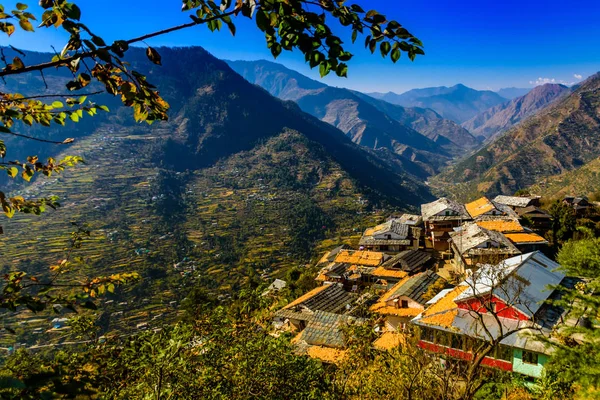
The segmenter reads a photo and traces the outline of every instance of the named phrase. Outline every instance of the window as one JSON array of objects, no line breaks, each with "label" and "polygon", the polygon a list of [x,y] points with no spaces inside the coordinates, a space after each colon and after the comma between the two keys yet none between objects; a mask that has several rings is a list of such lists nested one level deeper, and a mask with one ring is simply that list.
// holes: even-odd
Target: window
[{"label": "window", "polygon": [[509,347],[504,345],[499,345],[496,349],[496,354],[494,358],[506,361],[512,361],[513,352],[512,348]]},{"label": "window", "polygon": [[538,354],[533,352],[525,351],[523,351],[522,357],[522,361],[525,363],[538,365]]},{"label": "window", "polygon": [[420,336],[421,340],[433,343],[434,341],[434,330],[432,329],[423,327],[422,329],[421,327],[421,334]]},{"label": "window", "polygon": [[388,240],[391,240],[392,239],[392,235],[390,234],[388,234],[386,235]]},{"label": "window", "polygon": [[456,334],[452,334],[451,339],[450,347],[461,350],[463,349],[463,337],[460,335]]},{"label": "window", "polygon": [[449,216],[450,215],[450,211],[446,210],[445,212],[445,216]]},{"label": "window", "polygon": [[401,308],[408,308],[408,301],[406,300],[401,300]]}]

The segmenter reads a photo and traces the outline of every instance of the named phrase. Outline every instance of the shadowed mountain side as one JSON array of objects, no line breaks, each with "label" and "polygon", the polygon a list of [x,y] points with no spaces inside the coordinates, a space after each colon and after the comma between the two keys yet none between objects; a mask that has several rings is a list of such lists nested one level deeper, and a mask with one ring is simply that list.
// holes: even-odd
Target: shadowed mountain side
[{"label": "shadowed mountain side", "polygon": [[281,65],[265,61],[229,61],[229,65],[251,82],[260,85],[272,94],[282,99],[295,101],[302,110],[337,127],[345,133],[356,143],[372,149],[385,147],[401,155],[408,149],[418,155],[417,159],[425,162],[415,161],[417,165],[429,175],[435,173],[448,161],[450,154],[438,144],[408,126],[400,123],[372,105],[350,90],[325,86]]}]

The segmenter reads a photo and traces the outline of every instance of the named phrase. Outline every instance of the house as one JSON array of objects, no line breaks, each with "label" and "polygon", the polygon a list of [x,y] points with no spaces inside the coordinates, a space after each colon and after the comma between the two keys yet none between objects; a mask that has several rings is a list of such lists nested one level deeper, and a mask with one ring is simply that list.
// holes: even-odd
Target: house
[{"label": "house", "polygon": [[557,286],[574,287],[577,279],[566,277],[560,270],[560,265],[538,252],[534,252],[509,258],[494,266],[486,265],[455,288],[442,291],[431,301],[431,305],[411,322],[419,328],[419,346],[426,350],[459,360],[473,360],[475,350],[485,341],[499,340],[499,345],[482,361],[482,365],[522,374],[536,379],[542,376],[544,366],[552,353],[552,348],[534,336],[541,333],[549,336],[552,331],[560,328],[562,323],[573,324],[568,319],[563,308],[545,302],[549,299],[557,299],[562,291],[548,288]]},{"label": "house", "polygon": [[385,289],[389,289],[398,282],[405,277],[425,270],[432,266],[433,258],[431,254],[422,250],[406,250],[393,256],[378,267],[371,273],[372,277],[376,280],[376,285],[381,288]]},{"label": "house", "polygon": [[359,242],[359,246],[363,249],[374,251],[393,252],[398,252],[410,249],[418,249],[419,245],[419,240],[421,233],[421,229],[411,224],[404,223],[399,219],[391,219],[383,223],[374,227],[365,230]]},{"label": "house", "polygon": [[410,277],[407,276],[395,285],[378,300],[375,304],[370,307],[370,310],[385,317],[385,331],[391,331],[404,330],[408,322],[423,311],[426,302],[432,298],[441,290],[446,286],[447,282],[433,271],[426,271]]},{"label": "house", "polygon": [[571,196],[563,198],[563,203],[573,208],[576,215],[578,216],[582,216],[586,215],[589,210],[593,207],[587,199],[583,197],[569,197]]},{"label": "house", "polygon": [[485,229],[502,233],[509,240],[518,248],[520,252],[525,253],[543,249],[547,247],[548,241],[541,236],[525,228],[516,220],[484,220],[475,222],[478,226]]},{"label": "house", "polygon": [[531,223],[531,228],[541,230],[546,230],[551,229],[552,225],[552,216],[546,211],[540,208],[533,206],[522,208],[518,208],[515,210],[519,216],[520,219],[523,220],[528,219]]},{"label": "house", "polygon": [[372,283],[371,273],[379,265],[392,256],[379,252],[359,250],[340,250],[332,261],[321,269],[316,279],[318,282],[334,282],[343,284],[347,289],[357,291],[359,286]]},{"label": "house", "polygon": [[457,273],[465,273],[467,268],[473,267],[480,263],[496,263],[512,256],[520,253],[513,243],[502,233],[483,228],[473,221],[465,224],[450,235],[451,237],[451,246],[454,257],[454,262]]},{"label": "house", "polygon": [[491,201],[485,196],[479,199],[469,203],[465,204],[465,209],[473,220],[498,219],[518,219],[518,215],[509,206],[492,201]]},{"label": "house", "polygon": [[548,213],[542,209],[535,206],[527,206],[529,207],[515,209],[516,212],[521,220],[528,219],[531,223],[531,228],[538,230],[548,230],[552,228],[552,216]]},{"label": "house", "polygon": [[512,209],[515,210],[519,208],[523,208],[532,206],[535,207],[539,207],[541,196],[513,196],[497,195],[493,200],[493,202],[501,204],[508,206]]},{"label": "house", "polygon": [[464,222],[472,219],[466,210],[464,206],[452,200],[445,198],[441,198],[433,202],[421,205],[421,213],[425,226],[426,247],[430,247],[437,251],[445,251],[449,250],[449,245],[450,233],[455,228],[461,226]]},{"label": "house", "polygon": [[535,233],[531,232],[517,232],[513,233],[505,233],[506,238],[510,240],[522,253],[527,253],[539,250],[545,249],[549,244],[547,240],[541,236]]},{"label": "house", "polygon": [[343,360],[345,356],[346,339],[344,331],[345,326],[364,323],[364,319],[351,316],[322,311],[316,311],[305,327],[293,340],[297,354],[305,354],[313,358],[317,358],[326,363],[337,363]]},{"label": "house", "polygon": [[338,314],[344,314],[351,310],[354,304],[357,299],[357,295],[345,291],[341,284],[325,284],[314,289],[293,301],[274,314],[274,325],[280,327],[287,325],[298,331],[302,331],[313,318],[316,311],[323,311]]}]

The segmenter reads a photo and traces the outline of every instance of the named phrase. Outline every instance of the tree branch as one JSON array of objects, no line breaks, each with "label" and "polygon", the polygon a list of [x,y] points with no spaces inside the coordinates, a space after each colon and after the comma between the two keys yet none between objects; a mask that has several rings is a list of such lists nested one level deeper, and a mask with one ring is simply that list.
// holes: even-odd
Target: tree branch
[{"label": "tree branch", "polygon": [[[49,68],[62,66],[70,64],[73,60],[95,57],[100,51],[108,51],[112,49],[112,46],[105,46],[92,51],[76,54],[70,57],[54,61],[25,67],[20,69],[2,70],[0,73],[0,78],[7,76],[35,71],[41,71]],[[128,45],[166,34],[198,25],[232,15],[240,11],[242,7],[238,7],[230,11],[208,18],[187,23],[151,33],[124,41]]]}]

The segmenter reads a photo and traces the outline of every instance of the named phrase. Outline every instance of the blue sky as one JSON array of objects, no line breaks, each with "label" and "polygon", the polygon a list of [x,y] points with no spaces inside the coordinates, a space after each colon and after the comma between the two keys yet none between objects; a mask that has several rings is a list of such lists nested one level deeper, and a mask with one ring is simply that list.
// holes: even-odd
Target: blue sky
[{"label": "blue sky", "polygon": [[[426,55],[413,62],[404,57],[395,65],[376,54],[372,55],[364,49],[360,39],[349,49],[356,55],[350,63],[349,78],[326,77],[325,82],[331,85],[342,86],[364,91],[389,91],[402,92],[412,88],[462,83],[473,88],[497,90],[502,87],[532,87],[538,82],[551,81],[572,84],[600,70],[600,1],[585,0],[568,2],[528,0],[482,1],[442,1],[353,0],[366,9],[374,8],[401,23],[424,42]],[[179,0],[113,1],[82,0],[77,2],[82,10],[82,21],[108,42],[117,39],[125,39],[189,21],[187,15],[181,12]],[[150,45],[182,46],[201,45],[219,58],[252,60],[259,59],[272,59],[261,32],[247,19],[239,18],[236,37],[232,37],[228,30],[212,33],[204,27],[197,27],[148,41]],[[11,44],[20,48],[50,52],[53,43],[59,50],[64,43],[64,35],[52,28],[41,30],[35,34],[18,32],[9,39],[1,36],[0,45]],[[303,62],[303,57],[297,53],[283,53],[276,61],[304,74],[318,79],[318,73]],[[23,1],[39,12],[37,1]],[[350,43],[349,36],[342,30],[338,30],[341,37]],[[11,2],[2,2],[9,10]]]}]

